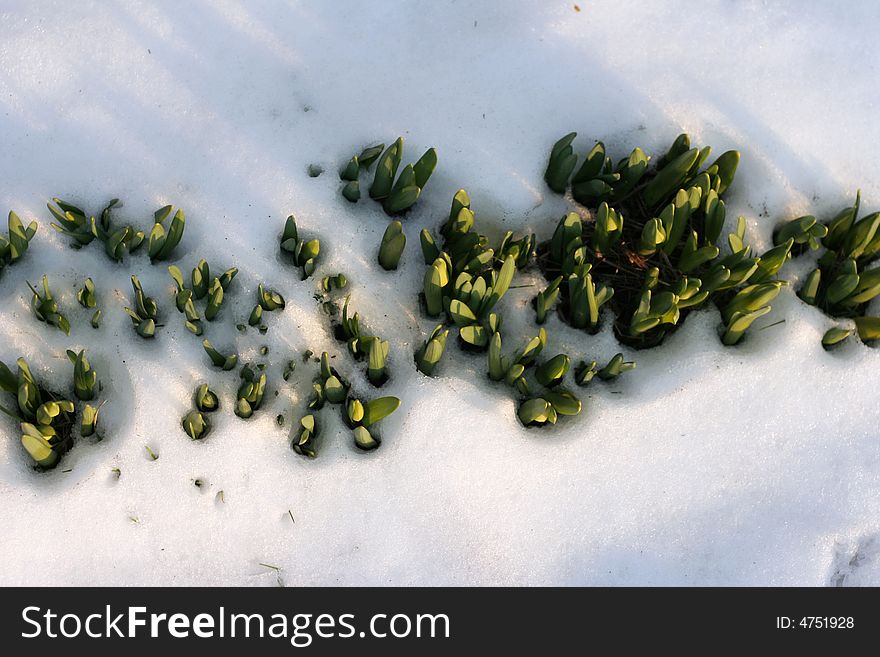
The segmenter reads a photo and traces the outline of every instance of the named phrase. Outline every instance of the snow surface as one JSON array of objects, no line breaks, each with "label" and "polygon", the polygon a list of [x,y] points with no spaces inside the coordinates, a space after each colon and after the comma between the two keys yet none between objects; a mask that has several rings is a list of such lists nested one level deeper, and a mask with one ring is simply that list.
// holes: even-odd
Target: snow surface
[{"label": "snow surface", "polygon": [[[65,384],[72,370],[63,349],[84,346],[109,391],[102,415],[104,442],[81,441],[51,474],[32,472],[12,421],[0,420],[0,584],[344,584],[676,584],[773,585],[880,584],[880,444],[877,425],[878,351],[853,342],[830,354],[819,343],[831,321],[784,290],[766,324],[737,349],[719,346],[715,311],[696,313],[662,348],[634,354],[639,369],[614,384],[585,388],[586,414],[549,431],[527,431],[518,424],[509,392],[484,380],[484,360],[449,351],[435,380],[417,373],[410,354],[431,325],[414,303],[423,272],[417,231],[440,222],[456,189],[467,187],[483,230],[531,229],[546,239],[566,205],[541,182],[549,147],[562,134],[576,129],[580,151],[600,137],[621,157],[637,145],[657,154],[682,130],[719,152],[738,147],[744,157],[728,203],[728,217],[746,214],[753,244],[765,247],[775,222],[811,211],[826,218],[862,190],[864,208],[880,207],[874,145],[880,142],[875,29],[880,13],[877,3],[690,2],[538,2],[45,2],[5,1],[0,9],[0,126],[5,144],[0,170],[0,206],[42,223],[26,259],[0,278],[0,360],[25,355],[39,375]],[[237,376],[210,369],[198,339],[186,333],[169,297],[170,278],[142,255],[112,265],[96,245],[76,253],[49,226],[45,202],[57,194],[97,212],[113,196],[125,200],[116,217],[144,226],[158,206],[173,202],[187,210],[187,230],[175,261],[187,271],[203,256],[215,267],[239,266],[230,303],[206,334],[221,349],[236,345],[246,360],[269,345],[270,388],[264,408],[248,423],[230,413]],[[392,345],[392,380],[381,392],[401,397],[402,409],[382,423],[383,445],[376,453],[359,453],[333,410],[322,412],[323,446],[318,460],[305,460],[289,450],[289,430],[304,405],[314,367],[300,364],[294,382],[280,382],[281,365],[306,349],[338,353],[335,363],[366,394],[374,394],[330,332],[312,296],[320,276],[341,271],[350,276],[353,308]],[[440,167],[404,227],[410,243],[400,271],[383,273],[373,259],[387,220],[371,200],[351,206],[341,198],[337,169],[360,147],[400,135],[412,160],[430,145],[438,148]],[[305,283],[277,255],[282,220],[293,211],[305,233],[322,237],[322,267]],[[136,338],[124,313],[132,272],[159,301],[168,323],[152,342]],[[207,441],[191,442],[178,426],[201,380],[222,391],[224,406]],[[46,273],[75,325],[70,338],[30,317],[25,284]],[[619,349],[610,333],[588,337],[553,319],[548,351],[606,359]],[[248,313],[259,281],[281,290],[289,307],[268,317],[269,333],[239,335],[232,326]],[[507,349],[534,330],[527,305],[534,289],[523,287],[504,298]],[[88,275],[95,279],[106,321],[94,332],[73,295]],[[306,174],[313,162],[326,170],[316,179]],[[785,269],[793,277],[806,271],[803,262]]]}]

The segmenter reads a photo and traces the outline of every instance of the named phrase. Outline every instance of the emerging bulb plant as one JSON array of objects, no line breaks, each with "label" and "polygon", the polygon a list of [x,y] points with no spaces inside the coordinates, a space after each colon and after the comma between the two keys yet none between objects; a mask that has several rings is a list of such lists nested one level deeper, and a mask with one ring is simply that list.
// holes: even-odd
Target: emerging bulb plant
[{"label": "emerging bulb plant", "polygon": [[334,276],[327,276],[322,279],[321,284],[321,289],[326,293],[341,290],[346,288],[348,284],[346,276],[342,273],[339,273]]},{"label": "emerging bulb plant", "polygon": [[292,449],[298,454],[312,458],[316,457],[318,453],[318,426],[315,413],[321,410],[326,403],[338,405],[344,402],[348,394],[350,386],[340,373],[331,364],[331,357],[327,352],[323,352],[320,358],[320,367],[319,374],[313,384],[313,393],[308,405],[310,412],[302,417],[291,444]]},{"label": "emerging bulb plant", "polygon": [[223,303],[226,289],[230,286],[238,271],[235,267],[228,269],[218,277],[211,278],[210,265],[202,258],[191,273],[191,286],[187,287],[182,271],[175,265],[168,266],[168,272],[175,284],[175,303],[177,308],[185,317],[185,326],[189,331],[198,336],[202,335],[203,329],[200,315],[195,305],[195,301],[207,298],[204,314],[206,320],[210,322],[216,318]]},{"label": "emerging bulb plant", "polygon": [[102,312],[97,306],[96,289],[92,278],[86,278],[84,285],[77,293],[77,300],[82,307],[89,309],[95,309],[90,321],[91,326],[95,329],[99,329]]},{"label": "emerging bulb plant", "polygon": [[395,397],[387,396],[364,402],[354,397],[350,398],[346,404],[343,416],[347,426],[353,431],[356,448],[366,451],[376,449],[382,441],[375,430],[369,430],[375,423],[393,413],[400,406],[400,400]]},{"label": "emerging bulb plant", "polygon": [[78,353],[71,350],[67,350],[67,356],[74,366],[74,390],[76,398],[83,401],[90,401],[94,399],[97,382],[97,374],[91,367],[83,349]]},{"label": "emerging bulb plant", "polygon": [[133,275],[131,281],[134,293],[134,308],[125,307],[125,310],[131,319],[136,332],[140,337],[149,339],[154,337],[157,326],[158,314],[158,306],[155,300],[145,294],[142,286],[138,278]]},{"label": "emerging bulb plant", "polygon": [[208,384],[203,383],[196,388],[193,397],[194,409],[190,410],[182,419],[182,427],[185,433],[193,440],[201,440],[207,436],[211,428],[210,422],[206,414],[211,413],[219,409],[219,398],[208,386]]},{"label": "emerging bulb plant", "polygon": [[[57,398],[40,385],[23,358],[17,360],[17,374],[13,373],[4,363],[0,362],[0,390],[12,395],[16,405],[10,408],[0,405],[0,410],[20,423],[22,445],[36,465],[45,469],[54,467],[62,455],[71,448],[73,440],[72,430],[75,412],[75,406],[73,401]],[[93,424],[98,419],[95,411]]]},{"label": "emerging bulb plant", "polygon": [[[148,249],[148,254],[152,262],[168,259],[183,237],[185,226],[185,215],[182,209],[174,210],[173,205],[167,205],[154,212],[154,224],[149,236]],[[166,229],[165,221],[174,213],[169,225]]]},{"label": "emerging bulb plant", "polygon": [[415,355],[415,361],[418,370],[427,376],[432,376],[444,353],[449,330],[444,328],[444,324],[438,324],[433,330],[426,341],[417,351]]},{"label": "emerging bulb plant", "polygon": [[267,375],[259,369],[247,364],[240,371],[241,383],[238,389],[235,410],[235,414],[243,419],[248,419],[260,408],[264,396],[267,383]]},{"label": "emerging bulb plant", "polygon": [[43,292],[42,294],[28,282],[28,286],[33,294],[31,301],[31,308],[36,318],[40,321],[56,327],[69,336],[70,330],[70,324],[67,318],[61,313],[57,302],[54,298],[49,287],[48,278],[45,274],[42,278],[42,284]]},{"label": "emerging bulb plant", "polygon": [[206,383],[198,385],[194,393],[194,404],[196,409],[201,412],[205,412],[209,413],[218,410],[220,405],[218,396],[210,389]]},{"label": "emerging bulb plant", "polygon": [[298,454],[311,458],[317,457],[317,448],[318,426],[314,414],[307,414],[302,417],[300,421],[299,429],[291,444],[293,450]]},{"label": "emerging bulb plant", "polygon": [[[114,261],[121,262],[126,253],[134,253],[146,242],[151,262],[168,259],[183,237],[185,226],[185,216],[183,210],[179,209],[175,212],[173,206],[167,205],[154,212],[153,225],[148,239],[144,232],[129,225],[117,228],[113,226],[111,214],[113,209],[122,205],[118,199],[112,199],[102,211],[99,218],[88,216],[83,209],[55,197],[47,206],[55,221],[51,225],[58,231],[72,238],[72,245],[78,248],[89,244],[96,239],[103,244],[106,254]],[[166,229],[166,222],[173,212],[173,216]]]},{"label": "emerging bulb plant", "polygon": [[96,407],[86,403],[83,407],[81,415],[80,432],[82,437],[91,437],[96,434],[99,411],[103,403]]},{"label": "emerging bulb plant", "polygon": [[93,216],[88,216],[84,210],[59,198],[54,198],[52,203],[48,203],[47,207],[56,221],[51,224],[57,231],[72,238],[72,246],[79,248],[89,244],[96,238],[103,244],[106,254],[114,261],[121,262],[125,253],[135,253],[145,241],[145,234],[128,225],[121,228],[114,229],[112,225],[111,213],[114,208],[121,205],[118,199],[112,199],[102,211],[98,220]]},{"label": "emerging bulb plant", "polygon": [[[436,317],[443,313],[458,328],[461,345],[469,350],[488,350],[488,378],[510,385],[523,400],[519,414],[521,421],[528,426],[554,423],[559,415],[575,415],[581,412],[581,403],[572,393],[556,389],[571,367],[568,355],[560,354],[537,366],[536,359],[547,344],[547,334],[543,328],[522,348],[508,357],[502,351],[501,316],[493,310],[510,287],[517,270],[527,267],[535,254],[536,237],[532,234],[515,239],[511,231],[505,234],[497,248],[489,247],[489,239],[474,230],[475,219],[467,192],[460,189],[454,196],[449,217],[441,227],[442,248],[429,230],[421,230],[420,241],[423,258],[428,267],[423,282],[424,309],[429,316]],[[442,324],[436,327],[429,338],[416,354],[417,367],[425,374],[431,375],[444,350],[447,333]],[[560,276],[538,296],[536,307],[540,322],[544,320],[558,298],[563,280]],[[610,291],[599,293],[593,285],[589,291],[603,303],[611,296]],[[578,270],[584,281],[589,274],[589,266]],[[532,392],[533,387],[545,388],[538,398]]]},{"label": "emerging bulb plant", "polygon": [[226,371],[234,369],[238,361],[238,355],[236,354],[225,355],[218,351],[209,340],[205,339],[202,344],[204,349],[214,366]]},{"label": "emerging bulb plant", "polygon": [[14,211],[10,211],[8,217],[8,232],[6,238],[0,233],[0,274],[5,267],[14,263],[21,259],[27,251],[30,243],[37,231],[38,226],[36,221],[32,221],[26,228]]},{"label": "emerging bulb plant", "polygon": [[379,388],[388,380],[387,369],[387,362],[390,350],[390,343],[376,336],[363,333],[359,313],[349,314],[350,294],[345,300],[340,320],[336,323],[334,332],[337,339],[346,343],[350,354],[357,360],[367,356],[368,362],[367,376],[370,382]]},{"label": "emerging bulb plant", "polygon": [[388,226],[383,236],[380,246],[378,260],[383,269],[387,271],[396,270],[405,247],[406,241],[406,237],[403,231],[401,222],[397,220],[393,220]]},{"label": "emerging bulb plant", "polygon": [[320,369],[319,376],[313,384],[313,394],[307,406],[311,409],[317,411],[321,409],[325,403],[338,404],[342,403],[346,397],[350,386],[340,373],[331,365],[330,356],[327,352],[323,352],[320,358]]},{"label": "emerging bulb plant", "polygon": [[509,357],[504,356],[502,350],[502,336],[500,330],[500,326],[496,326],[497,330],[493,333],[488,350],[488,374],[490,379],[494,381],[503,381],[508,385],[514,387],[520,395],[530,395],[530,387],[525,376],[526,370],[534,364],[537,357],[543,350],[547,342],[547,333],[542,327],[537,336],[529,340],[525,346]]},{"label": "emerging bulb plant", "polygon": [[491,248],[487,238],[474,230],[474,215],[467,192],[460,190],[454,196],[449,217],[439,231],[444,238],[442,250],[438,249],[433,237],[428,231],[423,231],[420,238],[425,261],[436,254],[424,276],[422,297],[428,317],[439,317],[443,312],[458,327],[460,340],[469,348],[480,351],[486,349],[494,328],[485,326],[495,306],[506,293],[518,268],[527,264],[532,256],[531,246],[535,239],[530,236],[515,241],[509,233],[505,235],[498,249]]},{"label": "emerging bulb plant", "polygon": [[525,427],[535,427],[556,424],[559,416],[571,416],[578,415],[582,409],[582,402],[570,392],[563,390],[545,390],[540,396],[528,399],[521,403],[517,411],[518,417]]},{"label": "emerging bulb plant", "polygon": [[434,148],[429,148],[415,164],[407,164],[398,175],[398,171],[403,159],[404,142],[402,136],[386,149],[383,144],[365,149],[360,155],[352,157],[340,173],[340,177],[345,183],[342,190],[343,196],[351,202],[357,202],[361,196],[359,182],[360,172],[368,170],[375,160],[376,166],[373,181],[369,189],[369,197],[381,203],[387,215],[392,216],[406,212],[416,203],[435,168],[437,164],[437,154]]},{"label": "emerging bulb plant", "polygon": [[359,155],[352,156],[352,158],[340,172],[340,179],[345,183],[342,189],[342,195],[350,202],[355,203],[359,200],[361,195],[359,183],[359,177],[361,170],[367,170],[372,164],[382,153],[385,147],[384,143],[374,146],[365,148]]},{"label": "emerging bulb plant", "polygon": [[607,364],[596,372],[598,376],[601,380],[608,381],[614,380],[624,373],[635,369],[637,363],[625,361],[624,357],[622,353],[618,353],[610,359]]},{"label": "emerging bulb plant", "polygon": [[82,307],[87,308],[95,308],[97,304],[94,281],[90,278],[86,278],[84,285],[77,293],[77,300]]},{"label": "emerging bulb plant", "polygon": [[262,325],[263,311],[271,312],[275,310],[283,310],[287,304],[284,299],[278,292],[264,287],[264,283],[259,283],[257,293],[257,304],[252,311],[249,317],[248,323],[252,326]]},{"label": "emerging bulb plant", "polygon": [[[852,319],[860,339],[865,342],[880,340],[880,318],[867,316],[868,304],[880,294],[880,268],[872,266],[880,255],[880,212],[874,212],[860,218],[861,194],[857,193],[854,205],[843,209],[827,222],[821,224],[812,216],[801,217],[781,225],[774,235],[774,240],[790,239],[799,244],[807,244],[813,249],[825,248],[814,268],[796,293],[804,302],[816,306],[832,317]],[[823,347],[830,348],[843,342],[854,331],[838,327],[826,332],[822,340]]]},{"label": "emerging bulb plant", "polygon": [[[559,415],[578,415],[582,409],[581,401],[570,392],[558,388],[571,366],[570,358],[564,354],[559,354],[536,366],[536,359],[543,350],[547,342],[547,334],[541,327],[539,335],[527,342],[525,346],[510,357],[505,357],[502,352],[502,339],[500,331],[495,331],[489,345],[488,358],[489,378],[495,381],[501,381],[514,388],[521,397],[517,413],[520,420],[527,427],[555,424]],[[533,377],[534,383],[545,389],[538,395],[533,395],[532,388],[527,379],[527,375]]]},{"label": "emerging bulb plant", "polygon": [[622,353],[616,353],[605,366],[599,368],[595,360],[588,362],[582,360],[575,369],[574,374],[575,381],[578,386],[587,386],[597,374],[600,380],[607,381],[612,381],[616,379],[625,372],[630,371],[636,368],[636,362],[626,361]]},{"label": "emerging bulb plant", "polygon": [[572,143],[576,135],[572,132],[554,145],[545,177],[549,187],[560,194],[570,187],[573,198],[593,211],[593,221],[589,222],[573,211],[561,219],[551,239],[538,247],[539,262],[550,285],[534,299],[537,321],[542,324],[555,303],[563,320],[576,327],[595,332],[601,324],[603,305],[615,315],[614,329],[621,342],[636,347],[655,346],[680,325],[689,312],[711,301],[721,310],[724,327],[722,342],[727,345],[737,344],[754,321],[770,310],[769,302],[778,294],[782,282],[774,278],[789,257],[795,242],[808,243],[816,230],[804,222],[803,234],[797,230],[786,231],[775,247],[758,257],[745,242],[745,219],[741,217],[734,232],[727,237],[730,254],[722,257],[719,242],[727,214],[722,196],[732,182],[739,162],[739,152],[729,150],[704,169],[711,148],[691,148],[689,136],[682,134],[652,168],[650,158],[639,148],[615,165],[600,141],[589,152],[578,170]]},{"label": "emerging bulb plant", "polygon": [[302,280],[307,279],[314,271],[320,251],[320,241],[316,239],[307,240],[299,238],[295,217],[291,214],[286,221],[280,244],[281,251],[291,256],[294,264],[302,269]]}]

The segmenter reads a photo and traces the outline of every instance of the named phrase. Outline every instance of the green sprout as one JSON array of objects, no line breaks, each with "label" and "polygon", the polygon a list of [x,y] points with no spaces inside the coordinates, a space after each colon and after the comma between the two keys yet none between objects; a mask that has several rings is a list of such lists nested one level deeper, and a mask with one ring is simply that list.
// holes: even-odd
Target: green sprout
[{"label": "green sprout", "polygon": [[[415,164],[407,164],[398,175],[398,170],[403,159],[404,142],[401,136],[378,156],[373,181],[368,192],[371,198],[382,203],[386,213],[391,216],[405,212],[416,203],[435,168],[437,163],[436,149],[429,148]],[[349,182],[357,182],[356,171],[369,167],[374,149],[366,157],[350,161],[343,173]],[[347,200],[357,200],[359,193],[355,194],[347,182],[346,187],[350,190],[346,195]]]},{"label": "green sprout", "polygon": [[226,371],[233,369],[239,360],[237,354],[225,355],[216,350],[210,341],[206,339],[202,343],[205,351],[208,355],[213,365]]},{"label": "green sprout", "polygon": [[262,403],[267,383],[267,377],[265,373],[258,373],[256,369],[247,364],[242,369],[240,375],[242,380],[237,393],[237,400],[235,408],[235,414],[244,420],[252,417],[253,413],[259,409]]},{"label": "green sprout", "polygon": [[208,386],[208,384],[203,383],[198,386],[194,393],[194,404],[197,410],[201,412],[213,412],[219,409],[219,398]]},{"label": "green sprout", "polygon": [[518,417],[524,426],[528,427],[541,426],[556,424],[559,416],[571,416],[578,415],[582,409],[582,403],[578,398],[568,391],[562,390],[558,391],[545,391],[541,396],[528,399],[521,403],[517,412]]},{"label": "green sprout", "polygon": [[273,311],[277,309],[284,309],[286,304],[284,298],[277,292],[273,290],[265,288],[264,284],[260,283],[257,292],[257,304],[253,309],[248,320],[249,325],[254,326],[260,325],[262,320],[263,311]]},{"label": "green sprout", "polygon": [[855,328],[848,328],[834,327],[825,332],[822,339],[822,344],[825,349],[830,349],[840,344],[855,332]]},{"label": "green sprout", "polygon": [[383,269],[387,271],[396,270],[405,247],[406,241],[406,237],[402,229],[402,225],[400,221],[396,220],[389,224],[383,236],[379,251],[378,260]]},{"label": "green sprout", "polygon": [[308,405],[310,409],[320,410],[326,402],[337,404],[344,402],[350,386],[345,379],[330,363],[331,357],[327,352],[323,352],[320,358],[320,368],[319,377],[313,382],[313,393]]},{"label": "green sprout", "polygon": [[634,362],[626,362],[622,353],[618,353],[602,368],[595,372],[601,380],[607,381],[615,379],[625,372],[635,369],[636,365]]},{"label": "green sprout", "polygon": [[85,404],[82,411],[80,429],[82,437],[89,437],[95,435],[96,431],[100,406],[94,407],[89,404]]},{"label": "green sprout", "polygon": [[120,263],[126,253],[133,253],[139,249],[145,241],[145,234],[130,225],[114,228],[111,216],[113,209],[121,205],[120,199],[112,199],[100,213],[99,218],[88,216],[84,210],[72,204],[54,197],[53,203],[46,204],[55,221],[51,224],[55,229],[73,239],[72,246],[79,248],[89,244],[95,239],[102,243],[109,258]]},{"label": "green sprout", "polygon": [[[807,276],[796,294],[805,302],[816,306],[831,317],[853,318],[860,339],[871,342],[877,339],[874,328],[876,318],[865,316],[871,302],[880,295],[880,269],[872,265],[880,255],[880,212],[873,212],[860,218],[861,196],[858,191],[853,205],[843,209],[827,222],[821,223],[811,216],[800,217],[778,227],[774,240],[778,241],[786,237],[801,246],[800,253],[804,252],[807,244],[811,249],[824,247],[825,251],[818,259],[817,265]],[[844,329],[833,329],[824,335],[822,342],[826,349],[845,340]]]},{"label": "green sprout", "polygon": [[379,398],[364,402],[356,398],[351,398],[346,405],[343,416],[348,427],[354,431],[355,445],[360,449],[366,451],[375,449],[380,445],[381,441],[375,431],[370,431],[370,427],[396,410],[400,406],[400,399],[388,396]]},{"label": "green sprout", "polygon": [[444,325],[438,324],[433,330],[426,341],[415,354],[415,362],[419,371],[428,376],[432,376],[436,367],[443,355],[449,330],[444,328]]},{"label": "green sprout", "polygon": [[346,276],[339,272],[337,275],[324,277],[321,282],[321,287],[324,292],[330,292],[343,289],[347,286],[348,282]]},{"label": "green sprout", "polygon": [[198,410],[191,410],[182,418],[182,426],[186,434],[193,440],[199,440],[206,437],[210,430],[210,423],[202,412]]},{"label": "green sprout", "polygon": [[8,217],[8,233],[6,237],[0,234],[0,273],[8,265],[15,263],[23,257],[29,246],[29,242],[33,239],[38,227],[36,221],[32,221],[26,228],[14,211],[10,211]]},{"label": "green sprout", "polygon": [[56,465],[62,454],[69,450],[72,443],[72,427],[75,408],[72,401],[55,398],[38,383],[24,359],[20,357],[17,362],[17,374],[13,373],[4,363],[0,362],[0,390],[12,395],[17,404],[11,409],[0,405],[0,410],[20,423],[22,445],[37,466],[48,469]]},{"label": "green sprout", "polygon": [[300,429],[297,435],[292,442],[292,449],[298,454],[312,458],[317,457],[317,448],[316,441],[318,434],[318,426],[314,414],[307,414],[300,419]]},{"label": "green sprout", "polygon": [[579,168],[573,145],[576,134],[571,132],[553,146],[545,178],[550,188],[560,194],[571,188],[573,199],[590,210],[593,221],[584,221],[579,212],[570,212],[560,220],[551,239],[538,245],[538,261],[550,285],[534,299],[537,322],[542,323],[554,306],[564,322],[594,333],[601,327],[603,305],[615,316],[614,328],[620,342],[639,348],[655,346],[680,325],[691,311],[711,302],[721,310],[725,330],[721,341],[728,346],[739,342],[755,318],[771,310],[766,297],[763,304],[746,303],[737,295],[755,285],[779,285],[775,277],[789,257],[796,242],[806,243],[821,232],[805,220],[795,228],[778,231],[776,246],[759,256],[745,243],[746,221],[741,217],[727,241],[731,253],[723,256],[719,244],[726,217],[723,195],[733,181],[740,157],[737,151],[728,151],[704,168],[711,148],[692,148],[687,135],[680,135],[655,165],[642,149],[634,148],[629,157],[614,164],[600,141],[588,152]]},{"label": "green sprout", "polygon": [[90,401],[94,399],[95,395],[95,388],[97,384],[97,374],[91,367],[83,349],[77,353],[71,350],[67,350],[67,356],[74,366],[74,390],[76,398],[83,401]]},{"label": "green sprout", "polygon": [[594,377],[598,371],[597,361],[593,360],[588,363],[585,361],[580,361],[574,372],[574,378],[578,386],[586,386]]},{"label": "green sprout", "polygon": [[[154,212],[154,224],[149,236],[148,247],[148,254],[152,262],[169,259],[172,253],[183,237],[185,226],[185,215],[182,209],[178,209],[175,213],[172,205],[167,205]],[[174,213],[169,226],[166,231],[165,221]]]},{"label": "green sprout", "polygon": [[465,190],[459,190],[454,196],[449,217],[440,230],[443,240],[441,251],[430,233],[423,232],[421,238],[424,258],[438,254],[430,264],[424,275],[422,295],[425,310],[430,317],[438,317],[443,313],[458,327],[460,340],[468,349],[485,350],[493,331],[486,328],[486,323],[493,314],[494,307],[507,292],[517,269],[528,263],[533,254],[534,236],[528,236],[517,240],[508,232],[497,249],[490,248],[487,238],[474,230],[475,218],[470,206],[470,200]]},{"label": "green sprout", "polygon": [[539,384],[546,387],[551,387],[559,384],[562,380],[570,368],[570,358],[564,354],[558,354],[549,360],[536,367],[535,373],[535,377]]},{"label": "green sprout", "polygon": [[299,238],[295,217],[291,214],[286,221],[281,240],[280,247],[283,252],[291,255],[295,265],[302,268],[302,280],[307,279],[314,271],[320,251],[320,243],[318,239],[305,240]]},{"label": "green sprout", "polygon": [[36,318],[40,321],[56,327],[69,336],[70,330],[70,324],[66,317],[60,313],[59,307],[50,290],[47,276],[45,274],[42,278],[43,295],[29,283],[27,283],[33,294],[31,302],[31,308]]},{"label": "green sprout", "polygon": [[126,307],[125,310],[131,319],[135,330],[138,335],[144,338],[153,338],[155,334],[155,330],[157,326],[156,321],[158,318],[158,307],[156,301],[152,298],[145,295],[143,288],[138,278],[133,275],[131,281],[134,293],[134,309]]},{"label": "green sprout", "polygon": [[342,189],[342,195],[350,202],[355,203],[359,200],[361,195],[359,181],[359,177],[360,171],[368,169],[384,150],[384,143],[379,145],[366,148],[358,155],[352,157],[340,172],[340,179],[345,183]]},{"label": "green sprout", "polygon": [[85,308],[96,308],[97,302],[95,294],[95,286],[93,281],[91,278],[87,278],[84,283],[84,286],[77,293],[77,299],[80,305]]},{"label": "green sprout", "polygon": [[369,381],[375,386],[380,387],[389,379],[386,370],[386,362],[389,354],[390,346],[389,342],[377,338],[370,341],[368,353],[368,366],[367,373]]}]

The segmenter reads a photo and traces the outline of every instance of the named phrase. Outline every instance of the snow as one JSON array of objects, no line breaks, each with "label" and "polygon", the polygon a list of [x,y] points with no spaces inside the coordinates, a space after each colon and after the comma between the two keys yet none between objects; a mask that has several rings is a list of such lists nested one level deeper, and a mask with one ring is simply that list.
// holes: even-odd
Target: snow
[{"label": "snow", "polygon": [[[485,359],[462,355],[452,342],[434,380],[416,372],[411,353],[432,325],[414,303],[423,273],[417,232],[442,220],[456,188],[468,189],[482,230],[531,229],[546,239],[566,206],[541,181],[550,145],[574,129],[581,149],[601,137],[617,157],[637,145],[657,154],[682,130],[717,152],[739,147],[744,158],[728,200],[728,218],[746,214],[752,243],[765,248],[775,222],[810,212],[826,218],[862,190],[863,208],[880,207],[872,146],[880,141],[873,28],[880,16],[876,3],[748,2],[659,3],[571,2],[194,2],[5,2],[0,10],[0,120],[5,152],[0,167],[0,207],[42,224],[26,258],[0,277],[0,360],[26,356],[38,376],[64,386],[72,371],[63,349],[84,347],[107,390],[100,444],[81,441],[54,472],[33,473],[11,420],[0,421],[6,440],[0,441],[0,584],[353,585],[642,584],[801,585],[880,584],[880,459],[876,407],[879,353],[856,342],[826,354],[819,339],[832,322],[785,290],[758,327],[785,319],[732,349],[719,345],[715,312],[700,312],[660,348],[632,354],[639,368],[612,385],[595,382],[582,391],[587,413],[549,431],[523,430],[508,391],[485,380]],[[204,256],[218,272],[233,264],[241,269],[221,316],[205,333],[221,351],[235,345],[245,361],[269,345],[270,388],[263,408],[247,423],[230,413],[237,375],[214,370],[172,306],[168,273],[141,255],[113,265],[95,245],[76,253],[50,228],[45,203],[56,195],[98,211],[113,196],[124,200],[116,217],[145,227],[153,210],[168,202],[185,208],[189,222],[174,261],[187,272]],[[334,410],[321,412],[323,447],[313,462],[290,451],[290,428],[302,411],[316,367],[300,363],[291,382],[280,381],[283,364],[308,349],[339,354],[333,363],[366,394],[376,395],[331,333],[312,296],[320,277],[340,271],[351,280],[352,304],[370,328],[392,342],[392,380],[380,393],[400,396],[402,408],[380,424],[384,441],[377,453],[359,453]],[[398,272],[381,272],[374,257],[387,222],[377,203],[342,200],[336,170],[362,146],[404,135],[408,162],[433,145],[441,163],[404,227],[410,243]],[[322,265],[306,283],[278,257],[278,236],[288,213],[295,213],[302,232],[322,238]],[[168,323],[151,343],[136,337],[124,312],[132,272],[158,301]],[[178,426],[200,381],[216,387],[225,405],[205,442],[191,442]],[[70,338],[30,317],[25,284],[46,274],[75,326]],[[606,360],[620,349],[609,332],[592,338],[551,319],[549,352]],[[233,326],[247,316],[261,281],[285,295],[288,308],[268,315],[269,333],[239,334]],[[527,305],[534,290],[523,287],[504,298],[506,350],[535,332]],[[106,319],[98,332],[74,297],[85,276],[93,276]],[[794,279],[807,271],[801,260],[783,270]],[[313,162],[326,170],[316,179],[306,173]]]}]

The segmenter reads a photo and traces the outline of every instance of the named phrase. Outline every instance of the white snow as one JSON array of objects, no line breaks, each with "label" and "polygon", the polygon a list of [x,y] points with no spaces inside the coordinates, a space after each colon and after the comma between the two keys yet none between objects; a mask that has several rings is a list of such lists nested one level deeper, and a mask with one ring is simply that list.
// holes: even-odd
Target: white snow
[{"label": "white snow", "polygon": [[[0,126],[5,144],[0,169],[0,207],[42,224],[27,258],[0,277],[0,358],[9,364],[22,354],[45,380],[64,386],[72,372],[63,349],[84,346],[108,391],[101,421],[104,442],[81,441],[54,472],[34,474],[11,421],[0,419],[0,584],[345,584],[675,584],[772,585],[880,584],[880,432],[877,425],[878,351],[854,342],[830,354],[819,343],[831,321],[785,290],[761,325],[785,319],[734,349],[719,345],[715,312],[701,312],[661,348],[632,354],[639,368],[615,384],[584,388],[587,414],[544,432],[520,427],[509,392],[484,380],[485,360],[462,355],[452,341],[435,380],[416,372],[411,352],[433,324],[419,314],[415,296],[423,274],[417,231],[440,223],[457,188],[468,188],[481,227],[495,236],[504,228],[535,230],[545,239],[566,207],[541,181],[549,148],[560,135],[576,129],[580,151],[601,137],[617,157],[637,145],[657,154],[682,130],[717,152],[739,147],[744,157],[728,202],[728,217],[746,214],[753,244],[766,247],[774,223],[809,211],[826,218],[862,190],[863,208],[880,208],[875,146],[880,140],[874,27],[880,17],[877,3],[685,2],[535,2],[26,2],[0,6]],[[175,260],[186,272],[203,256],[218,270],[239,266],[229,305],[205,334],[221,349],[236,345],[246,360],[269,344],[270,384],[265,407],[248,423],[230,413],[237,375],[215,371],[174,310],[166,268],[139,255],[116,267],[95,245],[76,253],[50,228],[45,202],[57,194],[97,212],[113,196],[125,200],[116,217],[145,227],[154,209],[171,202],[187,210],[187,230]],[[311,462],[291,452],[289,431],[304,406],[315,367],[299,364],[295,381],[280,381],[282,364],[305,350],[329,350],[365,394],[376,394],[333,337],[312,296],[320,276],[341,271],[350,276],[353,308],[392,345],[392,380],[380,393],[400,396],[402,408],[380,425],[385,440],[377,453],[359,453],[334,410],[323,410],[321,456]],[[441,163],[405,226],[409,242],[401,270],[385,274],[374,261],[386,220],[377,203],[343,201],[336,171],[358,148],[404,135],[409,160],[435,145]],[[305,283],[276,253],[283,220],[292,211],[304,233],[322,238],[321,268]],[[219,390],[224,406],[207,441],[191,442],[179,428],[194,386],[204,380]],[[132,272],[159,301],[168,324],[151,343],[136,337],[124,312]],[[30,317],[25,284],[46,273],[75,326],[70,338]],[[607,359],[619,349],[610,333],[589,337],[552,319],[548,352]],[[233,329],[249,311],[260,280],[282,292],[289,307],[268,317],[268,335]],[[505,297],[507,349],[532,332],[527,287]],[[73,296],[86,275],[94,277],[106,320],[96,332]],[[311,162],[325,167],[318,179],[306,175]],[[803,275],[802,262],[783,271]]]}]

